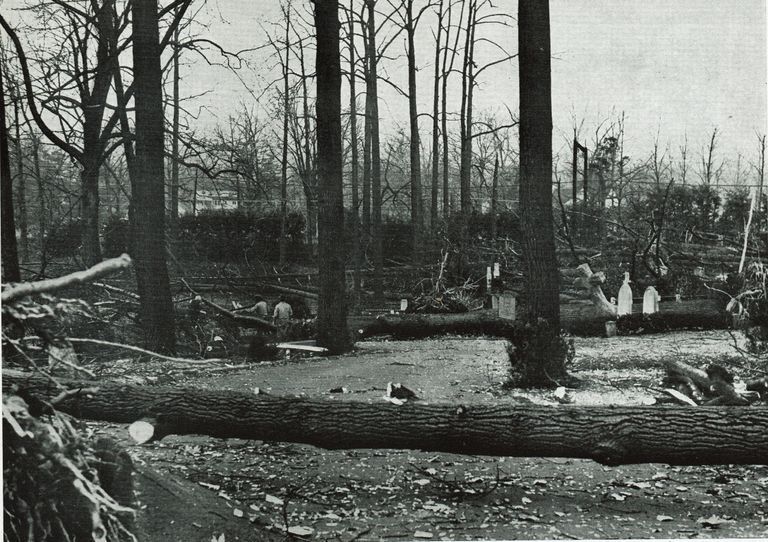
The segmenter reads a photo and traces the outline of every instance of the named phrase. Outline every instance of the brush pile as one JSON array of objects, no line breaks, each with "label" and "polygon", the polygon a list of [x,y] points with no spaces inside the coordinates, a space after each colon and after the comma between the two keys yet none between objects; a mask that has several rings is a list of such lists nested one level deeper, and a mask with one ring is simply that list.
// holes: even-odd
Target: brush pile
[{"label": "brush pile", "polygon": [[412,313],[434,314],[453,313],[462,313],[480,309],[483,305],[482,299],[477,296],[480,286],[469,278],[459,286],[447,287],[445,279],[445,273],[449,252],[445,252],[436,278],[420,281],[415,288],[416,292],[408,305],[407,312]]}]

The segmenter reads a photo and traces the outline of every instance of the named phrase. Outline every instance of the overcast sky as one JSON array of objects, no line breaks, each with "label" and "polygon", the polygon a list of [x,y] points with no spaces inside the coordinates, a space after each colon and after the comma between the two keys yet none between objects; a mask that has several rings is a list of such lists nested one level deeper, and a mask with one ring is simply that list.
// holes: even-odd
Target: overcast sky
[{"label": "overcast sky", "polygon": [[[601,121],[624,110],[626,117],[626,153],[635,158],[648,155],[658,130],[662,146],[669,142],[675,152],[686,133],[694,156],[703,146],[716,125],[721,133],[723,152],[735,156],[737,151],[752,159],[756,152],[756,131],[766,132],[766,0],[551,0],[555,150],[559,149],[572,129],[573,119],[584,120],[585,136]],[[277,0],[210,0],[206,13],[212,20],[210,36],[229,49],[244,49],[262,44],[270,22],[280,19]],[[224,71],[196,62],[186,68],[182,91],[192,94],[212,87],[214,91],[197,101],[212,111],[201,116],[202,127],[210,127],[233,111],[238,103],[252,100],[237,79]],[[483,73],[476,95],[477,110],[507,115],[505,106],[517,111],[517,62],[513,60]],[[417,42],[420,112],[430,112],[433,41],[430,29],[434,20],[426,17]],[[385,134],[407,123],[407,100],[382,84],[381,113]],[[508,27],[487,27],[482,33],[512,53],[518,48],[513,19]],[[243,79],[255,87],[277,76],[266,59],[258,57],[255,73],[242,73]],[[382,63],[389,77],[404,86],[406,81],[405,58]],[[500,9],[515,17],[517,0],[496,0]],[[459,77],[453,78],[451,100],[458,110]],[[481,47],[478,60],[479,64],[500,54]],[[0,0],[3,9],[19,5],[20,0]],[[396,43],[390,53],[402,56],[403,43]],[[306,0],[294,0],[294,5],[304,7]],[[424,119],[423,131],[429,128],[429,119]]]},{"label": "overcast sky", "polygon": [[[675,152],[687,133],[692,155],[698,152],[707,141],[714,127],[720,129],[724,154],[740,152],[750,159],[756,152],[755,131],[766,132],[766,4],[764,0],[551,0],[551,18],[553,62],[553,99],[556,149],[563,144],[565,134],[571,134],[573,119],[584,120],[585,136],[591,133],[597,123],[615,113],[626,112],[626,152],[637,157],[648,154],[658,131],[662,146],[669,142]],[[217,8],[227,23],[217,21],[210,30],[234,48],[245,48],[263,41],[262,23],[279,18],[275,1],[218,0]],[[486,72],[476,93],[478,109],[506,114],[505,104],[517,111],[517,63],[512,61]],[[418,47],[420,111],[430,111],[433,38],[430,31],[419,32]],[[407,104],[404,98],[383,85],[382,121],[389,127],[407,122]],[[228,77],[216,77],[219,89],[214,100],[230,104],[248,98]],[[516,32],[513,25],[483,31],[509,51],[516,52]],[[391,77],[404,85],[406,78],[404,58],[383,64]],[[496,5],[514,17],[517,7],[516,0],[499,0]],[[391,51],[401,53],[404,49],[398,44]],[[493,58],[488,49],[480,56]],[[452,82],[454,89],[460,85],[457,77]],[[425,18],[426,29],[432,21]]]}]

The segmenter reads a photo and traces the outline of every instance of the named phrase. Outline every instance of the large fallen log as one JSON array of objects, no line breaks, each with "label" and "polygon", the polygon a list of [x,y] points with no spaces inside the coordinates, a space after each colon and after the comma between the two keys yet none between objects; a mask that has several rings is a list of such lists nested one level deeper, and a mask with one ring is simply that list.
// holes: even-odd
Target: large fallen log
[{"label": "large fallen log", "polygon": [[[521,323],[498,318],[495,310],[488,309],[461,313],[425,314],[387,314],[379,316],[374,322],[362,328],[359,333],[361,338],[379,335],[391,335],[397,338],[421,338],[440,334],[484,335],[511,337],[515,328]],[[659,314],[645,315],[638,312],[618,318],[618,331],[620,335],[651,333],[685,329],[723,329],[729,326],[729,320],[716,300],[703,299],[680,302],[662,303]],[[605,334],[605,322],[614,319],[603,312],[598,312],[590,302],[561,304],[561,328],[576,335],[599,336]]]},{"label": "large fallen log", "polygon": [[[328,449],[374,448],[407,449],[476,455],[585,458],[609,465],[656,462],[680,465],[722,464],[768,464],[768,407],[621,407],[560,405],[555,407],[509,404],[480,405],[408,403],[398,406],[390,403],[352,402],[249,394],[225,390],[209,390],[175,387],[134,386],[112,382],[61,382],[71,389],[83,388],[83,393],[71,393],[57,402],[56,408],[78,417],[121,423],[143,420],[152,426],[155,439],[171,434],[202,434],[222,438],[239,438],[302,443]],[[30,373],[3,371],[3,391],[21,390],[23,396],[47,400],[62,393],[49,380]]]},{"label": "large fallen log", "polygon": [[392,335],[398,338],[421,338],[434,335],[448,334],[469,335],[486,335],[506,337],[511,337],[514,332],[515,326],[514,321],[499,318],[496,311],[492,309],[459,313],[428,313],[386,314],[378,316],[374,322],[359,330],[360,337],[364,338],[379,335]]}]

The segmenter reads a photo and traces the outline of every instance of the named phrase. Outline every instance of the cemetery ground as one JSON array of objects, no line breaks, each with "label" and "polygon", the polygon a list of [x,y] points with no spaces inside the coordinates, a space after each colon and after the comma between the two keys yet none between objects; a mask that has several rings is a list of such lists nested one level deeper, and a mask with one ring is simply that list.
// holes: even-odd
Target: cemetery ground
[{"label": "cemetery ground", "polygon": [[[128,436],[125,426],[87,421],[88,430],[117,438],[129,452],[136,466],[135,482],[139,503],[138,527],[140,540],[231,540],[300,539],[331,540],[387,540],[768,537],[768,466],[671,467],[662,463],[609,467],[587,460],[559,458],[497,458],[399,450],[324,450],[304,445],[191,436],[169,436],[160,441],[136,446]],[[532,402],[546,408],[559,402],[552,390],[505,389],[508,363],[504,340],[450,336],[422,341],[364,340],[351,354],[329,357],[300,357],[260,363],[218,362],[170,371],[163,361],[101,360],[88,366],[101,377],[134,383],[165,384],[294,395],[342,401],[352,399],[383,403],[387,382],[400,382],[416,392],[420,401],[463,404]],[[575,339],[576,355],[568,370],[582,382],[562,399],[578,405],[643,405],[661,396],[662,360],[669,357],[703,368],[716,361],[744,378],[751,377],[749,364],[737,354],[728,331],[687,331],[653,335]]]}]

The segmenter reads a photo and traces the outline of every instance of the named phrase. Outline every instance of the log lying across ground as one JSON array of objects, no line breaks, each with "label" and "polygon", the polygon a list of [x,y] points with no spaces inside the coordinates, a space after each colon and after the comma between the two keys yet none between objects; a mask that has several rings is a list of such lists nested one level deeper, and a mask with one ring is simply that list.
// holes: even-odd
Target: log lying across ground
[{"label": "log lying across ground", "polygon": [[[488,309],[463,313],[425,314],[412,313],[381,315],[371,324],[360,329],[361,338],[379,335],[391,335],[397,338],[419,338],[450,333],[464,335],[488,335],[510,338],[520,323],[498,318],[495,310]],[[651,315],[636,313],[620,317],[618,321],[618,334],[634,334],[659,332],[684,329],[723,329],[728,327],[730,321],[717,300],[704,299],[662,304],[658,313]],[[597,313],[590,302],[561,305],[561,328],[576,335],[599,336],[605,334],[605,322],[612,319],[605,314]]]},{"label": "log lying across ground", "polygon": [[382,315],[378,316],[374,322],[359,330],[359,335],[363,338],[379,335],[392,335],[398,338],[420,338],[443,334],[476,335],[487,335],[505,337],[511,337],[515,328],[515,321],[500,319],[495,310],[490,309],[462,313],[426,314],[414,313]]},{"label": "log lying across ground", "polygon": [[[504,404],[487,405],[431,404],[416,401],[397,406],[391,403],[349,402],[250,394],[221,390],[140,386],[103,382],[61,382],[71,389],[84,389],[58,401],[56,408],[79,417],[127,424],[142,419],[153,425],[156,439],[169,434],[203,434],[221,438],[239,438],[302,443],[328,449],[374,448],[418,450],[476,455],[586,458],[608,465],[656,462],[679,465],[724,464],[768,464],[768,407],[622,407],[561,405],[556,407]],[[43,377],[13,371],[3,371],[3,392],[21,388],[25,396],[47,400],[62,393]]]}]

